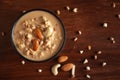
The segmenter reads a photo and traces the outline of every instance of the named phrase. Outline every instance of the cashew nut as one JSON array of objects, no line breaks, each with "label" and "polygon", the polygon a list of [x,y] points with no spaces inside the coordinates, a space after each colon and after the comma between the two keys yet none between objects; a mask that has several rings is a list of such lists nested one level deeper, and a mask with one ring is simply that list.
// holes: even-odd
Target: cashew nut
[{"label": "cashew nut", "polygon": [[75,67],[77,66],[74,65],[71,72],[72,78],[76,77],[75,76]]},{"label": "cashew nut", "polygon": [[47,37],[51,36],[53,33],[53,28],[52,27],[48,27],[44,33],[43,34]]},{"label": "cashew nut", "polygon": [[58,68],[61,67],[61,64],[56,64],[52,66],[51,70],[54,76],[58,75]]}]

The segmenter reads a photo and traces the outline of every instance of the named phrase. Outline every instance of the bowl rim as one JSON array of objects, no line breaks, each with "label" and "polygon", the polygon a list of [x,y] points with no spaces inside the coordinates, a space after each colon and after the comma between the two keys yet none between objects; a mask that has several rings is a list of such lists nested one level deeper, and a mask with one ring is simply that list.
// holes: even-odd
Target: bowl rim
[{"label": "bowl rim", "polygon": [[[19,53],[19,55],[23,57],[25,59],[29,61],[36,62],[46,62],[51,60],[58,56],[58,53],[59,55],[62,50],[65,44],[66,40],[66,33],[65,28],[62,21],[56,14],[49,10],[45,9],[32,9],[30,10],[29,10],[21,14],[15,21],[12,28],[11,35],[11,39],[13,47],[16,49],[17,53]],[[28,58],[23,55],[21,55],[23,54],[19,52],[15,45],[14,38],[13,34],[14,36],[14,30],[18,21],[20,21],[18,20],[22,18],[20,17],[22,17],[26,14],[30,12],[34,12],[35,11],[42,11],[50,13],[52,15],[60,22],[63,33],[63,38],[62,45],[60,47],[53,56],[47,59],[43,60],[33,60]]]}]

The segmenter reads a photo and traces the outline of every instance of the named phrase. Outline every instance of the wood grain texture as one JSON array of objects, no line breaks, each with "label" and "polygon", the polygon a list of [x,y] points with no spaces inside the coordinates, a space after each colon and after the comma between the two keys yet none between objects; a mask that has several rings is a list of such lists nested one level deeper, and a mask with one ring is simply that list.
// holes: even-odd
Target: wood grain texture
[{"label": "wood grain texture", "polygon": [[[0,36],[0,80],[86,80],[88,79],[84,76],[87,74],[91,75],[91,80],[120,80],[120,19],[118,19],[115,15],[120,13],[120,1],[118,0],[1,0],[0,3],[0,33],[5,31],[5,36]],[[13,25],[17,19],[22,13],[23,10],[28,10],[35,9],[39,9],[40,8],[49,10],[53,12],[57,10],[61,10],[61,15],[57,16],[61,19],[64,24],[66,31],[66,42],[64,47],[60,55],[67,55],[69,58],[67,62],[63,63],[64,64],[70,62],[74,63],[76,66],[76,77],[74,78],[70,78],[70,72],[64,72],[60,70],[59,75],[55,76],[53,76],[50,70],[51,66],[57,63],[57,58],[54,59],[47,62],[41,63],[36,63],[28,61],[23,58],[22,58],[14,48],[11,42],[11,32]],[[78,8],[78,13],[74,13],[70,11],[65,10],[65,6],[69,5],[71,9],[72,9],[76,7]],[[93,57],[96,51],[97,51],[101,49],[102,53],[103,54],[99,55],[98,54],[98,59],[94,61]],[[115,38],[116,43],[112,44],[108,39],[111,36]],[[105,22],[109,23],[108,24],[108,28],[104,28],[100,25]],[[90,62],[87,64],[81,64],[86,57],[89,61]],[[104,67],[101,66],[101,64],[104,60],[108,64]],[[91,67],[91,71],[86,71],[85,68],[87,65]],[[87,50],[87,49],[88,44],[89,45],[93,46],[91,51]],[[78,35],[76,32],[79,30],[83,31],[82,32],[82,35]],[[22,66],[21,62],[22,60],[26,60],[26,64]],[[114,1],[116,4],[116,9],[111,6]],[[36,69],[43,69],[42,73],[38,73]],[[84,54],[79,54],[79,50],[84,50]],[[73,40],[74,37],[78,37],[78,39],[75,43]]]}]

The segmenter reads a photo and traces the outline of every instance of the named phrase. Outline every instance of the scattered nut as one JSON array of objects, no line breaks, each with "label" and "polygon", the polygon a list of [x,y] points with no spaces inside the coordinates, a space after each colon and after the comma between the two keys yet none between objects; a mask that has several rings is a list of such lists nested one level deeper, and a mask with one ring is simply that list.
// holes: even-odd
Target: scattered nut
[{"label": "scattered nut", "polygon": [[108,38],[112,41],[116,40],[113,38],[115,37],[113,37]]},{"label": "scattered nut", "polygon": [[2,34],[0,35],[5,36],[5,33],[3,32],[0,33]]},{"label": "scattered nut", "polygon": [[113,44],[117,42],[113,41],[112,41]]},{"label": "scattered nut", "polygon": [[97,60],[97,55],[94,55],[94,59]]},{"label": "scattered nut", "polygon": [[88,59],[86,59],[83,61],[83,65],[84,64],[88,63]]},{"label": "scattered nut", "polygon": [[83,33],[79,30],[78,33],[80,35]]},{"label": "scattered nut", "polygon": [[38,72],[42,72],[42,69],[38,69]]},{"label": "scattered nut", "polygon": [[102,64],[103,67],[107,65],[106,61],[105,63],[104,61]]},{"label": "scattered nut", "polygon": [[116,4],[114,3],[112,3],[112,7],[115,8],[116,6]]},{"label": "scattered nut", "polygon": [[74,41],[75,43],[78,39],[76,36],[74,39]]},{"label": "scattered nut", "polygon": [[120,14],[119,14],[117,16],[120,20]]},{"label": "scattered nut", "polygon": [[91,77],[91,76],[87,74],[86,76],[89,80]]},{"label": "scattered nut", "polygon": [[82,50],[80,50],[80,54],[83,54],[85,52]]},{"label": "scattered nut", "polygon": [[75,13],[79,12],[78,11],[78,8],[74,8],[73,11]]},{"label": "scattered nut", "polygon": [[60,15],[61,11],[60,13],[60,10],[58,10],[56,11],[57,15]]},{"label": "scattered nut", "polygon": [[75,70],[76,66],[74,64],[71,72],[72,76],[73,79],[75,76]]},{"label": "scattered nut", "polygon": [[68,63],[64,65],[60,68],[64,71],[69,71],[73,68],[74,64],[72,63]]},{"label": "scattered nut", "polygon": [[21,62],[24,66],[25,62],[23,59]]},{"label": "scattered nut", "polygon": [[101,54],[103,52],[101,51],[97,51],[97,54]]},{"label": "scattered nut", "polygon": [[51,70],[54,76],[58,75],[58,68],[62,67],[61,66],[61,64],[56,64],[52,66]]},{"label": "scattered nut", "polygon": [[103,23],[103,27],[106,28],[108,27],[108,24],[107,23]]},{"label": "scattered nut", "polygon": [[27,10],[23,10],[22,13],[25,13],[26,11]]},{"label": "scattered nut", "polygon": [[91,50],[91,45],[88,45],[88,50]]},{"label": "scattered nut", "polygon": [[115,41],[114,37],[110,37],[109,39],[114,45]]},{"label": "scattered nut", "polygon": [[68,6],[65,7],[69,12],[70,8],[69,6]]},{"label": "scattered nut", "polygon": [[90,67],[88,65],[86,68],[87,71],[90,71]]},{"label": "scattered nut", "polygon": [[64,62],[68,60],[68,56],[60,56],[58,59],[59,64],[60,63]]}]

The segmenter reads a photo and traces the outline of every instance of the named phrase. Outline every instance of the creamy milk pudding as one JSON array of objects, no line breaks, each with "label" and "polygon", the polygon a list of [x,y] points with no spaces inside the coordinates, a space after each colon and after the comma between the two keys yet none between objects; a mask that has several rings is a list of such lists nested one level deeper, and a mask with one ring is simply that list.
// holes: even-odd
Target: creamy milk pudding
[{"label": "creamy milk pudding", "polygon": [[49,59],[54,56],[59,52],[62,47],[64,43],[65,32],[62,24],[58,18],[51,13],[43,10],[35,10],[25,13],[22,17],[21,16],[14,26],[12,33],[12,36],[13,42],[18,52],[24,57],[30,60],[35,61],[43,61]]}]

